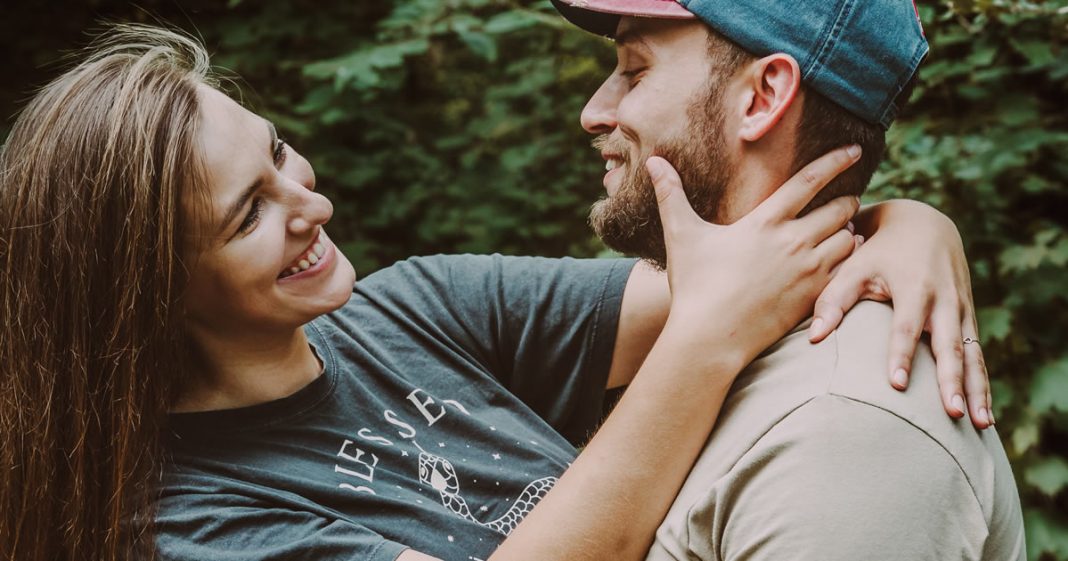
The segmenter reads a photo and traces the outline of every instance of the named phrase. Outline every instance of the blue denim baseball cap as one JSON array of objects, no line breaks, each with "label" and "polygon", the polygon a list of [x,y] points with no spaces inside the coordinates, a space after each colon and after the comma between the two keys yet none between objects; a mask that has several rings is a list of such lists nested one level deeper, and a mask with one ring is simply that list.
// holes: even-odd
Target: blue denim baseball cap
[{"label": "blue denim baseball cap", "polygon": [[569,21],[590,32],[612,37],[622,16],[682,19],[700,19],[714,30],[752,54],[760,57],[779,52],[793,56],[799,64],[803,83],[867,122],[888,128],[897,115],[896,98],[913,76],[929,50],[914,2],[907,0],[802,0],[791,2],[780,0],[552,0],[558,11]]}]

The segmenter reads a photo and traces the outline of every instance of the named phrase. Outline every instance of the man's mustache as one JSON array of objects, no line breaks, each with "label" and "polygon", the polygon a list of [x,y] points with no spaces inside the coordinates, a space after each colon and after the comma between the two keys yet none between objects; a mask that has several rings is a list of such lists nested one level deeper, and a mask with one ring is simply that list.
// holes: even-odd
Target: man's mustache
[{"label": "man's mustache", "polygon": [[600,153],[609,153],[617,156],[625,164],[629,163],[629,151],[626,142],[622,140],[613,141],[609,134],[602,134],[592,140],[591,146]]}]

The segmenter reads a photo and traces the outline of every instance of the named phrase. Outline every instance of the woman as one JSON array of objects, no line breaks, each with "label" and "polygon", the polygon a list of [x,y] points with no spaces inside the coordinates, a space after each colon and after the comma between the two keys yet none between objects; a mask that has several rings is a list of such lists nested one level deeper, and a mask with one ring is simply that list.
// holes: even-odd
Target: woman
[{"label": "woman", "polygon": [[[707,229],[685,204],[661,207],[672,266],[669,278],[627,260],[566,260],[469,256],[410,259],[360,281],[323,229],[332,212],[306,160],[277,137],[273,127],[212,87],[204,49],[183,36],[152,28],[120,27],[99,42],[85,61],[43,89],[21,114],[0,156],[0,240],[2,301],[0,365],[0,542],[5,557],[18,560],[162,558],[187,559],[603,559],[639,559],[708,433],[733,378],[749,361],[808,315],[818,295],[828,286],[832,272],[855,248],[844,219],[856,210],[856,200],[838,200],[800,219],[792,219],[819,187],[792,179],[748,217],[728,227]],[[573,449],[595,428],[606,384],[630,387],[580,456]],[[964,259],[952,241],[914,256],[959,273]],[[648,163],[663,200],[679,202],[677,176],[657,158]],[[824,183],[856,159],[841,149],[806,168]],[[907,229],[935,228],[927,214],[912,213]],[[728,273],[739,269],[766,279],[758,287]],[[984,374],[972,368],[969,385],[986,394]],[[891,228],[889,219],[850,265]],[[783,239],[810,241],[801,252]],[[955,324],[972,323],[967,306]]]}]

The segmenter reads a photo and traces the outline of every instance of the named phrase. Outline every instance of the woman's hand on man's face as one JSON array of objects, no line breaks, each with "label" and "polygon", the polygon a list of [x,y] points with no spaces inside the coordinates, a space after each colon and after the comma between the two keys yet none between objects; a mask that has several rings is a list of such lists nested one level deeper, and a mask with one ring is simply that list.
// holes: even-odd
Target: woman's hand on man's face
[{"label": "woman's hand on man's face", "polygon": [[654,183],[667,252],[667,273],[671,296],[668,325],[683,323],[683,332],[707,339],[706,343],[714,347],[727,341],[744,365],[810,315],[817,296],[831,279],[833,271],[855,250],[854,236],[846,227],[860,205],[855,197],[839,197],[801,218],[796,216],[829,181],[857,161],[861,148],[854,146],[832,152],[805,167],[746,216],[727,226],[712,224],[701,219],[692,209],[675,170],[664,158],[651,157],[645,165]]}]

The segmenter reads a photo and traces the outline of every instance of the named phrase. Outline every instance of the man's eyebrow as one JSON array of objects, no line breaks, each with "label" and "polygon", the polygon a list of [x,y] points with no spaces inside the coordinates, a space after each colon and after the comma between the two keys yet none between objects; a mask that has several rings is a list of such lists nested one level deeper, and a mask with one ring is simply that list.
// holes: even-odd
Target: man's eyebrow
[{"label": "man's eyebrow", "polygon": [[[245,188],[232,204],[228,208],[221,223],[220,231],[225,231],[245,206],[249,200],[261,186],[263,182],[263,176],[261,175],[254,180],[249,186]],[[274,147],[277,140],[277,132],[273,124],[265,119],[264,122],[269,132],[270,142],[268,146],[268,151],[273,161],[274,151]]]},{"label": "man's eyebrow", "polygon": [[646,52],[651,52],[652,50],[642,36],[641,32],[633,28],[629,28],[619,33],[614,37],[614,41],[617,47],[633,46]]}]

